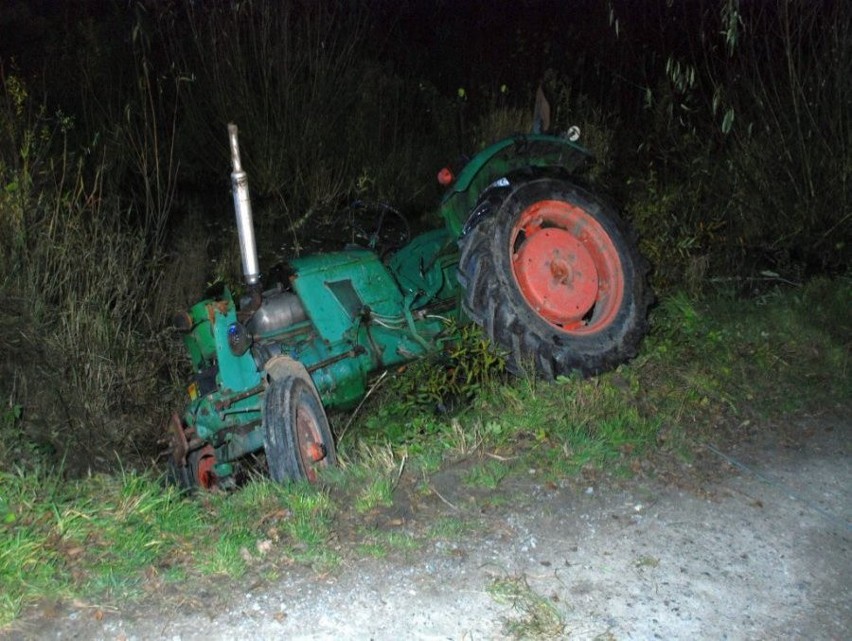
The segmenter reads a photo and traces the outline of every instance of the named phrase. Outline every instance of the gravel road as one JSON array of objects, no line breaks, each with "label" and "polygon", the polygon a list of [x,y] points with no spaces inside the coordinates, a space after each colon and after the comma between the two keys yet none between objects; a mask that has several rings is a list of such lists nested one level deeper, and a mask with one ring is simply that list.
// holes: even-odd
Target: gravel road
[{"label": "gravel road", "polygon": [[[498,507],[467,503],[460,483],[456,495],[443,494],[436,507],[451,517],[460,511],[476,510],[475,523],[455,538],[430,537],[416,552],[395,553],[383,559],[344,556],[344,565],[325,577],[295,566],[273,584],[259,580],[157,598],[120,609],[99,609],[73,604],[27,620],[6,639],[166,640],[267,639],[486,640],[518,637],[590,640],[663,639],[794,640],[843,640],[852,638],[852,563],[852,462],[850,458],[850,419],[810,417],[786,427],[783,437],[770,436],[700,453],[700,464],[680,465],[677,474],[644,474],[628,481],[608,479],[544,483],[534,470],[502,491],[510,500]],[[416,513],[397,525],[400,532],[417,525]]]}]

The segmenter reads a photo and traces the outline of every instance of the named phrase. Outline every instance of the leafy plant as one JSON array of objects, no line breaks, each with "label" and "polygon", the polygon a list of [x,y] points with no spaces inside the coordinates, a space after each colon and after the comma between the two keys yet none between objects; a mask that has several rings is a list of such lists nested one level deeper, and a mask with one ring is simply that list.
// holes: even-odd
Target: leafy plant
[{"label": "leafy plant", "polygon": [[397,409],[404,413],[429,408],[443,413],[448,412],[472,399],[480,390],[505,378],[505,361],[503,356],[473,323],[460,327],[450,324],[447,333],[451,338],[446,341],[443,350],[410,364],[386,386],[386,394],[398,399]]},{"label": "leafy plant", "polygon": [[734,277],[768,268],[796,275],[817,271],[842,272],[849,261],[850,195],[848,180],[852,143],[848,129],[850,103],[848,77],[852,68],[852,37],[840,3],[815,4],[797,1],[778,4],[745,4],[732,0],[714,5],[669,5],[663,11],[660,59],[666,62],[646,79],[643,138],[640,148],[646,161],[646,178],[634,180],[629,206],[662,286],[685,283],[697,292],[712,274]]},{"label": "leafy plant", "polygon": [[[852,283],[847,279],[817,280],[803,288],[775,288],[758,299],[744,300],[727,293],[702,301],[681,294],[664,300],[654,313],[652,333],[640,357],[619,370],[593,380],[564,379],[552,384],[525,377],[481,393],[467,409],[448,421],[436,422],[431,413],[421,419],[436,431],[422,438],[420,452],[410,444],[394,446],[353,430],[352,457],[319,487],[305,484],[280,485],[258,478],[234,494],[200,494],[191,501],[167,489],[152,475],[127,472],[113,476],[97,475],[70,481],[41,466],[0,473],[0,622],[9,623],[39,598],[133,599],[150,582],[198,580],[198,573],[228,577],[297,563],[332,572],[346,554],[328,543],[348,532],[339,523],[362,522],[364,513],[388,501],[395,484],[417,481],[405,477],[413,469],[422,481],[422,496],[434,495],[432,477],[451,459],[495,453],[499,456],[474,467],[457,491],[462,494],[469,485],[493,488],[486,505],[515,504],[519,498],[506,496],[501,478],[514,469],[535,469],[535,478],[557,483],[569,476],[641,472],[644,459],[660,449],[666,457],[687,455],[704,441],[766,416],[817,408],[842,411],[852,394],[848,345],[852,335],[848,314]],[[507,636],[558,629],[559,619],[545,609],[520,577],[507,577],[492,587],[495,598],[518,609],[506,622]],[[392,529],[374,528],[353,534],[352,553],[379,556],[416,547],[416,538]],[[456,507],[450,515],[426,523],[426,537],[452,543],[460,541],[479,524],[462,511],[456,497],[443,497]],[[13,404],[1,414],[3,429],[15,428],[18,412]]]},{"label": "leafy plant", "polygon": [[[352,196],[399,200],[422,190],[422,172],[434,172],[426,163],[432,156],[424,137],[441,125],[441,99],[427,82],[398,76],[389,66],[371,62],[367,12],[339,3],[272,4],[250,0],[201,8],[188,4],[177,12],[154,10],[158,30],[166,34],[169,54],[193,79],[185,95],[187,158],[196,168],[218,170],[227,160],[223,138],[226,122],[237,122],[243,135],[243,159],[264,220],[281,235],[281,223],[286,224],[285,234],[296,234],[304,241],[307,223],[327,218]],[[370,195],[363,192],[368,183],[376,187]]]}]

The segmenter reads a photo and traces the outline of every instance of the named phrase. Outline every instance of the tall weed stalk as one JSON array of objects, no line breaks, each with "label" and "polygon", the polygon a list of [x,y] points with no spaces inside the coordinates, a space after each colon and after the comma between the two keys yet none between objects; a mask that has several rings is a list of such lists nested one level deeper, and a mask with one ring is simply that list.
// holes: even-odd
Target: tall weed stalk
[{"label": "tall weed stalk", "polygon": [[[821,271],[848,267],[852,251],[849,241],[852,231],[852,85],[852,20],[842,2],[780,2],[774,12],[759,3],[743,21],[748,31],[739,41],[731,65],[723,79],[722,91],[731,98],[728,112],[739,120],[731,129],[733,144],[731,159],[738,182],[734,196],[738,203],[737,213],[743,221],[740,243],[769,253],[780,263],[797,260]],[[770,227],[758,223],[770,211],[775,221]]]}]

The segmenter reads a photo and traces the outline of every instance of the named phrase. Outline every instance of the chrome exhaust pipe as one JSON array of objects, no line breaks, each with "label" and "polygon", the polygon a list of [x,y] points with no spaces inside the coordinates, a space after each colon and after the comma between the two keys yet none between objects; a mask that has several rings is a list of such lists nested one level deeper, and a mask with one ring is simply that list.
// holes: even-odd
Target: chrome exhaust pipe
[{"label": "chrome exhaust pipe", "polygon": [[240,159],[238,141],[238,129],[235,124],[229,123],[228,128],[233,169],[231,176],[234,203],[240,246],[244,279],[249,289],[254,290],[260,281],[260,272],[253,225],[250,199],[249,195],[247,174],[242,168]]}]

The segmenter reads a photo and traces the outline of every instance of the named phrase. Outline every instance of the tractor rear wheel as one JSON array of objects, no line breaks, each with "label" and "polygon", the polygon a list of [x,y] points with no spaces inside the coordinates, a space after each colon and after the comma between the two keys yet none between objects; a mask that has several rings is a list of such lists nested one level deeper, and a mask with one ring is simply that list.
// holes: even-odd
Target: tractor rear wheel
[{"label": "tractor rear wheel", "polygon": [[493,341],[507,350],[510,370],[521,373],[530,362],[541,376],[550,379],[575,372],[589,376],[608,370],[633,357],[647,329],[647,311],[653,297],[646,283],[647,264],[639,254],[633,234],[611,206],[586,190],[567,181],[550,178],[537,178],[489,189],[473,211],[469,224],[475,224],[460,239],[459,280],[463,287],[463,309],[469,317],[483,327]]},{"label": "tractor rear wheel", "polygon": [[319,469],[336,465],[337,459],[331,431],[320,399],[314,387],[301,376],[286,376],[280,379],[272,380],[266,394],[263,413],[264,447],[270,477],[277,482],[305,479],[312,482],[316,482]]}]

